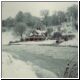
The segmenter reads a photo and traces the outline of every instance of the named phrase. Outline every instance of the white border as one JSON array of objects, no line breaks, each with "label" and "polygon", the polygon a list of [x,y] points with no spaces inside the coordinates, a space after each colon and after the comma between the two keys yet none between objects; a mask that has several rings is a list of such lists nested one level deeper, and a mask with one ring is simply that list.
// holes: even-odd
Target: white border
[{"label": "white border", "polygon": [[44,1],[42,2],[47,1],[66,1],[64,2],[69,1],[73,1],[71,2],[76,1],[80,1],[78,0],[0,0],[3,1]]},{"label": "white border", "polygon": [[[1,1],[44,1],[42,2],[47,1],[66,1],[64,2],[69,1],[73,1],[71,2],[75,1],[78,1],[78,78],[1,78],[1,65],[0,68],[0,79],[79,79],[79,2],[80,0],[1,0],[0,3],[0,12],[1,10]],[[1,64],[1,54],[0,56],[0,66]],[[0,37],[0,46],[1,44],[1,35]],[[0,36],[1,34],[1,27],[0,29]],[[1,52],[1,45],[0,47],[0,54]],[[1,21],[1,17],[0,15],[0,19]],[[0,24],[1,26],[1,22],[0,20]],[[1,16],[1,12],[0,14]]]}]

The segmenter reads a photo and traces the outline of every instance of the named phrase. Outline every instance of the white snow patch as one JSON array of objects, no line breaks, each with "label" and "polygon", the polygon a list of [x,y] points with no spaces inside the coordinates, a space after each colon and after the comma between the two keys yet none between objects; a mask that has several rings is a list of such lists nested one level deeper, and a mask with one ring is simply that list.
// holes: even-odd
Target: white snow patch
[{"label": "white snow patch", "polygon": [[64,42],[59,45],[66,46],[78,46],[78,33],[76,33],[75,36],[75,38],[71,40],[67,41]]},{"label": "white snow patch", "polygon": [[2,44],[7,44],[11,41],[19,40],[17,36],[16,39],[12,34],[12,32],[10,31],[8,32],[3,32],[2,35]]},{"label": "white snow patch", "polygon": [[13,44],[23,44],[21,45],[28,44],[52,44],[56,43],[56,40],[46,40],[44,41],[28,41],[24,42],[12,43]]},{"label": "white snow patch", "polygon": [[48,70],[40,67],[38,66],[33,66],[35,70],[39,77],[48,78],[58,78],[58,74],[57,76],[55,73]]},{"label": "white snow patch", "polygon": [[37,77],[34,71],[33,70],[31,65],[27,64],[24,62],[23,61],[14,59],[9,53],[5,52],[3,52],[2,55],[2,77],[5,78],[37,78]]}]

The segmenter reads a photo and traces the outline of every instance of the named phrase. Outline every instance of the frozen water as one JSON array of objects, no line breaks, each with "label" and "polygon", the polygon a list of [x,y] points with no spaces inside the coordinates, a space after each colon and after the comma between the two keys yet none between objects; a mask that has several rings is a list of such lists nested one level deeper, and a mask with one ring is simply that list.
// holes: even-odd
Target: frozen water
[{"label": "frozen water", "polygon": [[[77,48],[71,47],[60,47],[46,46],[30,45],[6,45],[7,46],[3,46],[2,48],[3,52],[1,53],[4,54],[4,51],[7,52],[8,52],[14,57],[11,59],[9,59],[6,61],[11,62],[12,62],[12,59],[15,58],[15,62],[16,62],[14,66],[13,64],[14,69],[16,64],[17,67],[17,69],[20,65],[20,69],[24,69],[22,68],[27,69],[23,67],[26,67],[21,65],[26,65],[21,63],[23,62],[28,63],[26,64],[32,66],[33,71],[34,71],[38,78],[39,77],[44,77],[42,78],[46,77],[44,78],[49,77],[55,77],[53,78],[58,77],[62,77],[65,69],[68,62],[69,61],[76,55],[77,55],[78,51],[77,53]],[[3,64],[3,66],[5,69],[3,72],[5,73],[6,69],[4,66]],[[2,55],[4,60],[5,61],[7,60],[4,59],[4,55]],[[19,62],[19,66],[17,66],[17,65]],[[18,61],[19,59],[20,61],[20,62]],[[25,71],[24,74],[26,74]],[[25,77],[23,76],[22,76],[20,77]],[[9,67],[8,69],[10,69]]]}]

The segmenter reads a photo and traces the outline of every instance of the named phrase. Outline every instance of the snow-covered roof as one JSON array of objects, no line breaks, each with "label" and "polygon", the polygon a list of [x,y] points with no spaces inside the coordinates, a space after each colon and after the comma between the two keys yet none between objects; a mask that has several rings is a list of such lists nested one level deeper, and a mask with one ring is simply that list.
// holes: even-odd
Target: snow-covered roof
[{"label": "snow-covered roof", "polygon": [[47,31],[42,30],[44,31],[38,30],[35,31],[40,35],[41,35]]},{"label": "snow-covered roof", "polygon": [[47,31],[43,30],[36,30],[36,32],[41,33],[45,33]]},{"label": "snow-covered roof", "polygon": [[41,35],[47,32],[44,30],[35,30],[35,33],[31,32],[30,35],[31,37],[34,33],[34,35]]}]

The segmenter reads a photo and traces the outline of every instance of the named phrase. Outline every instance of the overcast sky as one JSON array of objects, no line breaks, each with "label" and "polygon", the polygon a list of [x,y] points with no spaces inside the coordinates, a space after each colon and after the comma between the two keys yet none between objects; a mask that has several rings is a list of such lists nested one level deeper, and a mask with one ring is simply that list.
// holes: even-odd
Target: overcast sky
[{"label": "overcast sky", "polygon": [[25,12],[29,12],[33,15],[39,17],[40,17],[40,11],[46,9],[48,9],[50,12],[50,14],[54,13],[56,11],[60,11],[58,10],[65,11],[66,11],[66,9],[74,4],[77,4],[77,2],[2,2],[2,19],[5,19],[9,17],[10,16],[14,18],[19,11]]}]

